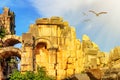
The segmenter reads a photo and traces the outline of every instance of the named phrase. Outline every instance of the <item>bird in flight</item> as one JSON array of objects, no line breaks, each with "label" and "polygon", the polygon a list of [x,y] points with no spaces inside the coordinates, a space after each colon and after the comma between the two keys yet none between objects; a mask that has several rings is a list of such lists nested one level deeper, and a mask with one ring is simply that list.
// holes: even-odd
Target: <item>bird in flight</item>
[{"label": "bird in flight", "polygon": [[92,10],[89,10],[89,12],[91,12],[95,14],[97,16],[101,15],[102,14],[107,14],[107,12],[100,12],[98,13]]}]

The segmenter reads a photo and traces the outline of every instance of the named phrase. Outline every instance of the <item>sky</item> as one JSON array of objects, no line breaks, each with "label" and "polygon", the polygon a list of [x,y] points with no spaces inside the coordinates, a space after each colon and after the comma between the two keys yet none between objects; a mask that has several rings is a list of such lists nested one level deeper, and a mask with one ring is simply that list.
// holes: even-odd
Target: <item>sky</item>
[{"label": "sky", "polygon": [[[14,11],[16,15],[16,26],[15,31],[16,29],[16,34],[20,36],[21,35],[29,30],[29,25],[35,23],[35,21],[37,18],[41,18],[46,17],[48,18],[52,16],[58,16],[63,17],[64,20],[69,22],[69,25],[75,27],[76,31],[76,37],[82,41],[82,37],[84,33],[85,34],[89,36],[92,41],[96,43],[99,47],[101,51],[108,52],[112,49],[117,46],[120,46],[120,7],[119,2],[120,4],[120,0],[0,0],[0,13],[2,13],[2,8],[5,7],[9,7],[11,11]],[[95,13],[98,13],[100,12],[107,12],[103,14],[101,14],[98,16],[95,15]],[[96,12],[94,13],[89,11],[94,11]]]}]

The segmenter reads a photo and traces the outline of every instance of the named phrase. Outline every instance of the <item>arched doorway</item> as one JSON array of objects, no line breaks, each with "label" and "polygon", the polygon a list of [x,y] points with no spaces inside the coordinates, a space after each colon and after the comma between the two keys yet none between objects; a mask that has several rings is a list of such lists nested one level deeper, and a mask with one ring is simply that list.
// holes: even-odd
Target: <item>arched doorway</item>
[{"label": "arched doorway", "polygon": [[[17,61],[16,63],[17,59],[17,56],[20,60],[21,56],[21,52],[22,53],[20,49],[18,48],[10,47],[6,47],[4,48],[0,48],[0,75],[4,75],[2,77],[6,78],[4,79],[8,78],[9,74],[11,74],[15,68],[16,70],[18,66],[17,65]],[[1,77],[0,79],[2,80]]]},{"label": "arched doorway", "polygon": [[22,38],[20,36],[12,35],[9,35],[5,36],[2,40],[4,48],[5,47],[10,46],[14,46],[15,44],[22,43]]},{"label": "arched doorway", "polygon": [[52,48],[53,47],[52,43],[49,39],[45,38],[41,38],[43,37],[36,39],[35,42],[35,47],[42,46],[40,47],[45,46],[46,46],[46,49]]},{"label": "arched doorway", "polygon": [[48,45],[45,41],[41,41],[37,43],[35,47],[35,55],[34,53],[35,59],[35,65],[34,63],[36,69],[38,65],[39,66],[45,67],[47,63],[48,65],[49,61],[48,58],[49,60],[48,56],[49,58],[48,54],[49,52],[47,48],[48,48]]},{"label": "arched doorway", "polygon": [[[2,40],[3,43],[3,47],[7,47],[14,46],[16,48],[21,49],[22,47],[22,38],[20,36],[12,35],[6,35]],[[18,68],[20,71],[20,58],[17,56],[13,56],[15,57],[11,57],[10,59],[14,59],[13,58],[19,62],[18,64]],[[9,60],[9,59],[8,58],[8,60]]]},{"label": "arched doorway", "polygon": [[43,42],[39,42],[36,46],[37,49],[47,49],[47,43]]}]

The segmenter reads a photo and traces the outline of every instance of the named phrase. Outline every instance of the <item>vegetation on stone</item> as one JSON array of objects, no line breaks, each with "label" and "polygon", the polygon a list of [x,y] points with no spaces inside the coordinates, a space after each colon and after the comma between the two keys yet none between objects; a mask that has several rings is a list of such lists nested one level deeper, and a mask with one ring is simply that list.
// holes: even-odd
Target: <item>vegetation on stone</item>
[{"label": "vegetation on stone", "polygon": [[21,72],[17,70],[13,70],[15,71],[10,75],[10,78],[9,76],[10,80],[56,80],[52,77],[47,75],[47,74],[44,68],[42,67],[38,67],[37,72],[38,73],[35,73],[31,71],[27,71],[23,74],[21,74]]},{"label": "vegetation on stone", "polygon": [[0,38],[3,38],[5,35],[5,29],[1,28],[0,31]]}]

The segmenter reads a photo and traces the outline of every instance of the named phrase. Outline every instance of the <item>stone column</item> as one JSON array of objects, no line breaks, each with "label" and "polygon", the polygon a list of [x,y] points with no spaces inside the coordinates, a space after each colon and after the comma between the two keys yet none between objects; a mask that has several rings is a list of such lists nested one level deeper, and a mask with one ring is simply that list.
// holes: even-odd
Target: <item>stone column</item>
[{"label": "stone column", "polygon": [[34,67],[33,60],[34,57],[33,52],[33,43],[34,45],[33,41],[33,37],[31,33],[25,33],[22,35],[22,39],[23,43],[22,41],[23,45],[23,48],[22,46],[23,50],[23,51],[21,59],[21,70],[22,72],[27,71],[33,71],[33,65]]},{"label": "stone column", "polygon": [[21,70],[22,72],[27,71],[33,71],[33,52],[32,47],[25,47],[25,51],[22,53],[21,62]]}]

